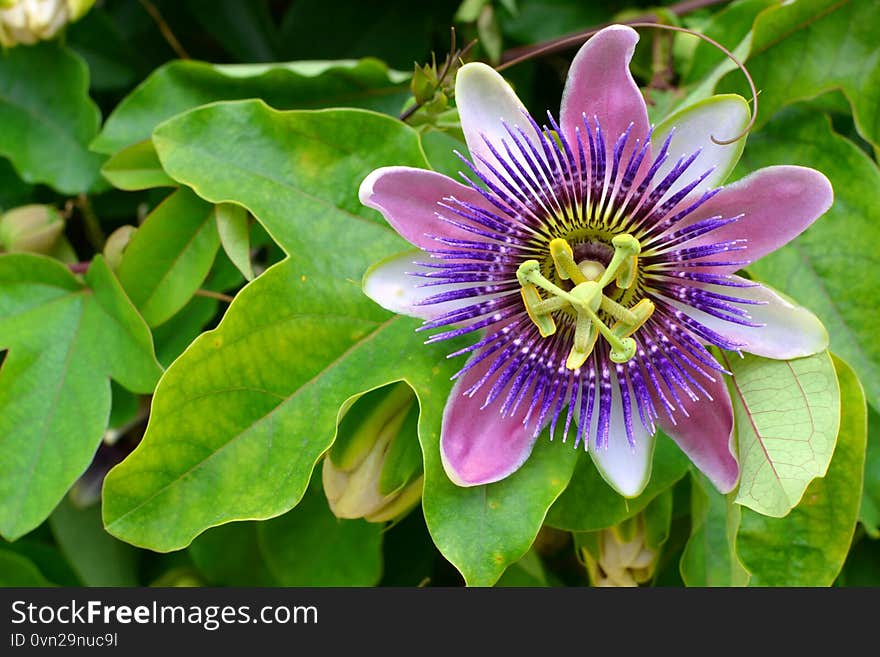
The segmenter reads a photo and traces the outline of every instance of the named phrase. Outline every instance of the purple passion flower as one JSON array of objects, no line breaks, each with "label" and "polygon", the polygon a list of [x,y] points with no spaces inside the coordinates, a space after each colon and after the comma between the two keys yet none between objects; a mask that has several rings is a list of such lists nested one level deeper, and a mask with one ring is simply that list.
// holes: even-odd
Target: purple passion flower
[{"label": "purple passion flower", "polygon": [[624,496],[638,496],[649,480],[656,428],[665,431],[723,493],[734,489],[740,473],[733,447],[733,413],[722,367],[706,347],[781,359],[802,357],[827,349],[828,335],[817,317],[764,286],[734,275],[737,270],[792,240],[830,207],[834,196],[827,178],[815,170],[794,166],[770,166],[726,187],[719,187],[739,159],[745,139],[727,145],[714,142],[743,133],[750,116],[747,102],[736,94],[715,96],[682,110],[652,129],[643,98],[628,68],[638,37],[633,29],[614,25],[596,34],[577,53],[567,77],[558,123],[550,113],[542,125],[530,115],[501,76],[483,63],[466,64],[458,72],[455,95],[469,152],[462,184],[433,171],[390,166],[373,171],[361,184],[360,201],[380,211],[399,234],[420,249],[379,262],[365,275],[364,292],[387,309],[425,319],[424,329],[435,330],[428,343],[471,333],[473,344],[450,355],[469,354],[445,406],[440,447],[446,473],[457,485],[468,486],[498,481],[516,471],[528,457],[540,432],[549,425],[550,435],[576,427],[576,443],[587,449],[606,481]]}]

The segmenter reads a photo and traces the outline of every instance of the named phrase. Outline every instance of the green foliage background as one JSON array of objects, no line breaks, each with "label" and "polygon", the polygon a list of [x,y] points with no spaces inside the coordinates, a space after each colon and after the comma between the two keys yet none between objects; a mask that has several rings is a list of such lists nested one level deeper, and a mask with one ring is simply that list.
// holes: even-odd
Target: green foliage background
[{"label": "green foliage background", "polygon": [[[28,204],[52,205],[65,216],[63,236],[50,254],[4,253],[0,263],[0,586],[254,585],[258,586],[585,585],[603,530],[641,525],[658,559],[646,583],[661,586],[859,586],[880,584],[880,343],[875,336],[880,234],[880,15],[873,0],[709,1],[683,14],[675,3],[563,0],[382,0],[153,0],[179,47],[169,42],[140,1],[105,0],[54,41],[0,52],[0,212]],[[409,246],[377,214],[357,201],[358,183],[377,166],[410,165],[455,174],[454,148],[464,149],[452,105],[426,107],[404,122],[397,118],[410,106],[412,67],[445,57],[453,24],[460,44],[478,38],[468,57],[496,63],[528,46],[604,24],[649,15],[646,19],[689,27],[713,37],[743,59],[760,91],[758,116],[734,178],[771,164],[809,165],[829,176],[836,194],[833,208],[794,242],[751,266],[748,274],[773,285],[819,315],[831,334],[831,350],[785,368],[753,357],[730,365],[740,385],[734,403],[738,416],[769,400],[746,385],[755,372],[783,386],[811,377],[822,385],[791,411],[791,426],[807,413],[820,425],[812,470],[758,502],[744,488],[721,496],[665,436],[659,436],[651,481],[640,497],[626,501],[606,485],[587,456],[543,436],[525,467],[501,483],[464,489],[450,483],[439,460],[440,417],[459,360],[446,360],[450,345],[425,346],[415,320],[391,315],[362,294],[360,281],[368,266]],[[399,380],[417,394],[425,482],[422,503],[400,521],[386,526],[332,516],[321,487],[320,460],[335,438],[340,411],[372,389]],[[715,48],[686,35],[644,29],[632,66],[655,120],[714,92],[749,94],[741,72]],[[527,60],[504,72],[530,110],[556,112],[572,48]],[[105,238],[125,225],[139,227],[121,256]],[[757,480],[760,463],[743,463],[748,488],[779,484]],[[841,422],[819,409],[839,393]],[[740,428],[740,444],[756,438]]]}]

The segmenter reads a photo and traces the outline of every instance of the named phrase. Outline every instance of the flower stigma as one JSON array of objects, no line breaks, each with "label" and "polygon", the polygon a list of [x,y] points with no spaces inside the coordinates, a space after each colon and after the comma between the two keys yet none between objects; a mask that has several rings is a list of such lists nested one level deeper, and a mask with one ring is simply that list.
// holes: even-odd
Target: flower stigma
[{"label": "flower stigma", "polygon": [[[541,337],[546,338],[556,332],[556,324],[552,313],[565,310],[576,315],[575,331],[572,346],[565,365],[568,370],[576,370],[581,367],[592,352],[600,333],[611,345],[610,358],[615,363],[626,363],[636,354],[637,345],[631,337],[650,317],[654,310],[654,303],[645,297],[631,308],[625,307],[603,292],[614,278],[617,289],[628,289],[635,283],[640,247],[638,240],[631,235],[624,233],[613,237],[614,254],[607,267],[594,259],[575,262],[573,249],[564,238],[555,238],[548,244],[556,275],[560,281],[569,281],[575,286],[568,292],[543,276],[537,260],[526,260],[517,269],[517,278],[521,286],[521,293],[528,316],[540,331]],[[610,327],[599,316],[599,309],[617,321]],[[546,300],[541,297],[538,287],[553,295]]]}]

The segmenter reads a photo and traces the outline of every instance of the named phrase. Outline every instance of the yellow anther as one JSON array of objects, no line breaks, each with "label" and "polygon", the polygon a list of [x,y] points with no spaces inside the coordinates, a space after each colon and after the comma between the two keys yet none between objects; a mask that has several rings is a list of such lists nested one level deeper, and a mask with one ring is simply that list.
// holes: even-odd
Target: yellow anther
[{"label": "yellow anther", "polygon": [[638,319],[631,309],[625,307],[607,296],[603,296],[601,302],[601,308],[619,322],[630,323],[636,323]]},{"label": "yellow anther", "polygon": [[540,305],[544,303],[537,289],[533,284],[527,283],[521,287],[521,294],[528,316],[539,329],[541,337],[548,337],[556,332],[556,325],[552,315],[540,311]]},{"label": "yellow anther", "polygon": [[620,268],[616,277],[616,286],[622,289],[628,289],[635,283],[638,267],[638,259],[636,256],[632,256],[626,260]]},{"label": "yellow anther", "polygon": [[627,338],[633,334],[646,323],[653,313],[655,309],[654,303],[648,299],[642,299],[634,306],[629,311],[634,317],[633,321],[619,319],[612,327],[612,332],[621,338]]},{"label": "yellow anther", "polygon": [[588,316],[579,313],[575,329],[574,341],[566,362],[566,368],[570,370],[575,370],[581,367],[592,352],[598,339],[599,332]]},{"label": "yellow anther", "polygon": [[556,238],[551,241],[549,245],[550,254],[554,262],[557,274],[561,280],[570,280],[575,284],[584,283],[587,279],[579,268],[574,259],[573,250],[566,240],[560,238]]}]

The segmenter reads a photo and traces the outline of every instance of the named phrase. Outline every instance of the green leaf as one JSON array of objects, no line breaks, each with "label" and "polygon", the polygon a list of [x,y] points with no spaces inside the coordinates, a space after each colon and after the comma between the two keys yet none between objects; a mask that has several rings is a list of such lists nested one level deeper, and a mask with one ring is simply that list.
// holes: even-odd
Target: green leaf
[{"label": "green leaf", "polygon": [[298,0],[290,4],[280,27],[280,42],[281,54],[284,59],[326,58],[375,56],[399,68],[410,68],[414,60],[423,61],[430,58],[431,43],[441,43],[438,56],[448,47],[449,27],[452,23],[456,3],[449,0],[421,0],[416,3],[406,0],[382,0],[381,5],[371,2],[334,2],[329,12],[326,0]]},{"label": "green leaf", "polygon": [[[795,3],[780,4],[761,13],[755,21],[751,46],[746,65],[761,93],[757,122],[758,128],[785,105],[811,98],[830,90],[841,89],[852,105],[857,128],[863,137],[876,145],[880,143],[880,55],[876,35],[880,25],[876,4],[865,0],[844,1],[836,0],[800,0]],[[721,80],[719,89],[748,95],[741,73],[736,72]]]},{"label": "green leaf", "polygon": [[231,203],[222,203],[215,206],[215,220],[221,243],[227,255],[247,280],[251,280],[255,277],[251,263],[249,226],[247,211],[241,206]]},{"label": "green leaf", "polygon": [[101,114],[88,95],[88,68],[79,57],[56,43],[42,43],[31,47],[16,47],[3,52],[0,62],[0,155],[8,157],[24,182],[44,183],[65,194],[75,194],[88,191],[99,178],[98,171],[103,157],[88,150],[88,145],[97,133]]},{"label": "green leaf", "polygon": [[8,160],[0,158],[0,212],[12,208],[29,204],[33,190],[33,186],[25,183],[21,180]]},{"label": "green leaf", "polygon": [[121,284],[148,324],[155,327],[168,320],[190,300],[208,274],[219,246],[219,239],[214,218],[214,208],[187,189],[178,189],[152,211],[127,245],[117,272]]},{"label": "green leaf", "polygon": [[0,549],[0,587],[51,587],[55,585],[46,579],[34,563],[24,556],[6,549]]},{"label": "green leaf", "polygon": [[270,571],[281,586],[373,586],[379,581],[382,571],[382,526],[361,520],[339,520],[331,513],[317,477],[302,500],[294,509],[279,517],[257,525],[258,541]]},{"label": "green leaf", "polygon": [[278,582],[268,568],[258,538],[258,528],[261,523],[252,521],[230,523],[212,528],[203,533],[194,540],[187,550],[197,567],[212,586],[278,586]]},{"label": "green leaf", "polygon": [[63,553],[85,586],[112,587],[138,586],[137,567],[138,554],[134,548],[119,541],[107,534],[102,525],[100,507],[94,506],[84,509],[78,509],[65,497],[50,516],[49,521],[53,533]]},{"label": "green leaf", "polygon": [[722,354],[723,363],[733,374],[730,390],[732,399],[741,473],[736,502],[766,515],[782,517],[798,504],[810,482],[815,478],[824,476],[833,453],[840,423],[840,392],[831,358],[827,351],[808,357],[785,361],[762,358],[746,354],[741,358]]},{"label": "green leaf", "polygon": [[331,513],[317,477],[296,508],[276,518],[260,522],[232,523],[211,529],[196,538],[190,546],[189,551],[198,567],[212,584],[228,586],[369,586],[377,584],[382,572],[382,526],[359,520],[339,520]]},{"label": "green leaf", "polygon": [[311,61],[282,64],[216,65],[192,61],[173,61],[159,68],[117,106],[107,119],[100,134],[91,145],[97,152],[109,154],[150,137],[154,128],[163,121],[190,109],[216,101],[258,98],[279,109],[307,109],[336,106],[351,106],[396,113],[410,93],[406,83],[410,75],[388,69],[386,65],[373,58],[356,61]]},{"label": "green leaf", "polygon": [[273,19],[266,2],[242,2],[238,0],[190,0],[187,4],[187,8],[206,31],[223,45],[225,49],[233,55],[236,61],[273,61],[277,59],[274,47],[276,39]]},{"label": "green leaf", "polygon": [[585,456],[580,458],[568,487],[551,508],[547,518],[547,524],[560,529],[579,532],[597,530],[615,525],[637,514],[662,492],[668,489],[687,473],[689,461],[671,440],[659,433],[657,437],[651,479],[641,495],[633,499],[627,499],[621,496],[608,485],[595,468],[591,459]]},{"label": "green leaf", "polygon": [[134,191],[162,187],[176,187],[176,183],[166,174],[162,168],[155,150],[151,141],[147,139],[125,148],[118,152],[107,160],[101,170],[102,174],[117,188],[129,191]]},{"label": "green leaf", "polygon": [[755,586],[830,586],[841,571],[850,546],[858,515],[867,431],[865,397],[861,386],[852,369],[843,361],[834,357],[834,364],[839,380],[842,403],[842,422],[834,456],[824,478],[812,481],[801,501],[785,518],[770,518],[743,508],[741,525],[736,540],[736,548],[742,562],[752,575],[751,584]]},{"label": "green leaf", "polygon": [[533,550],[529,550],[521,559],[510,565],[497,582],[496,587],[545,587],[549,585],[543,565],[538,554]]},{"label": "green leaf", "polygon": [[0,348],[9,349],[0,374],[0,475],[0,533],[11,540],[21,536],[46,518],[73,482],[87,467],[106,427],[111,408],[110,377],[134,392],[150,393],[161,371],[154,355],[149,331],[101,257],[94,258],[82,284],[64,265],[40,256],[16,254],[0,256]]},{"label": "green leaf", "polygon": [[[777,0],[743,0],[728,5],[712,17],[708,23],[700,32],[718,41],[730,49],[749,37],[756,18],[762,11],[777,4]],[[722,51],[706,41],[698,40],[690,58],[689,66],[682,77],[685,84],[690,84],[699,81],[720,65],[732,66]],[[686,39],[694,39],[687,35]]]},{"label": "green leaf", "polygon": [[[201,296],[195,296],[168,321],[153,329],[157,358],[164,367],[168,367],[189,345],[195,338],[199,336],[217,315],[221,304],[218,299]],[[223,293],[240,287],[243,281],[240,273],[230,261],[222,253],[218,253],[210,274],[202,285],[203,289]]]},{"label": "green leaf", "polygon": [[860,519],[867,533],[874,539],[880,538],[880,415],[869,406],[868,413],[868,433],[865,468],[865,474],[860,515]]},{"label": "green leaf", "polygon": [[878,565],[880,561],[880,541],[872,540],[863,538],[856,543],[848,554],[846,563],[836,583],[840,586],[855,587],[880,587],[880,569]]},{"label": "green leaf", "polygon": [[674,497],[672,488],[670,487],[655,497],[645,508],[643,512],[645,536],[645,546],[655,551],[659,552],[670,536]]},{"label": "green leaf", "polygon": [[[876,338],[876,308],[880,302],[880,278],[876,264],[875,244],[880,243],[880,170],[858,147],[833,132],[827,118],[796,107],[786,111],[751,138],[743,155],[741,173],[772,164],[796,164],[814,167],[828,176],[835,192],[835,202],[831,209],[793,242],[753,263],[749,268],[757,277],[783,291],[817,314],[827,328],[831,338],[831,349],[852,364],[867,391],[869,403],[880,408],[880,342]],[[839,244],[846,248],[832,248]]]},{"label": "green leaf", "polygon": [[733,496],[721,495],[702,473],[692,472],[691,483],[691,533],[680,562],[681,577],[687,586],[718,586],[723,587],[746,586],[750,578],[749,572],[745,570],[734,549],[734,544],[741,520],[742,507],[734,503]]},{"label": "green leaf", "polygon": [[[20,555],[32,563],[46,579],[56,585],[63,586],[82,586],[81,582],[67,561],[55,545],[49,542],[53,540],[46,524],[36,531],[19,539],[12,543],[0,543],[0,550],[7,550]],[[37,536],[45,530],[45,539]]]},{"label": "green leaf", "polygon": [[[533,543],[550,507],[569,483],[578,455],[575,450],[559,442],[550,443],[547,432],[542,433],[529,459],[516,473],[494,484],[464,488],[457,486],[450,481],[442,467],[439,450],[440,423],[436,422],[427,428],[422,421],[420,435],[425,463],[424,512],[432,537],[447,559],[457,567],[469,586],[492,586],[510,565],[520,559]],[[434,397],[422,401],[422,414],[440,415],[445,399]]]},{"label": "green leaf", "polygon": [[[109,530],[126,541],[164,551],[181,547],[206,528],[230,520],[272,517],[291,509],[303,495],[315,463],[333,441],[339,406],[365,391],[404,378],[417,390],[441,395],[452,371],[444,350],[424,346],[415,320],[390,316],[362,294],[358,280],[374,260],[400,249],[402,239],[357,201],[356,184],[374,168],[388,164],[425,165],[415,131],[389,118],[363,111],[277,112],[258,101],[219,104],[193,111],[161,126],[154,139],[161,158],[171,175],[193,185],[211,202],[235,202],[247,208],[292,257],[268,270],[239,293],[218,328],[199,337],[168,371],[157,389],[147,435],[132,456],[111,472],[105,484],[104,518]],[[363,156],[349,157],[347,147],[355,137],[363,141]]]}]

